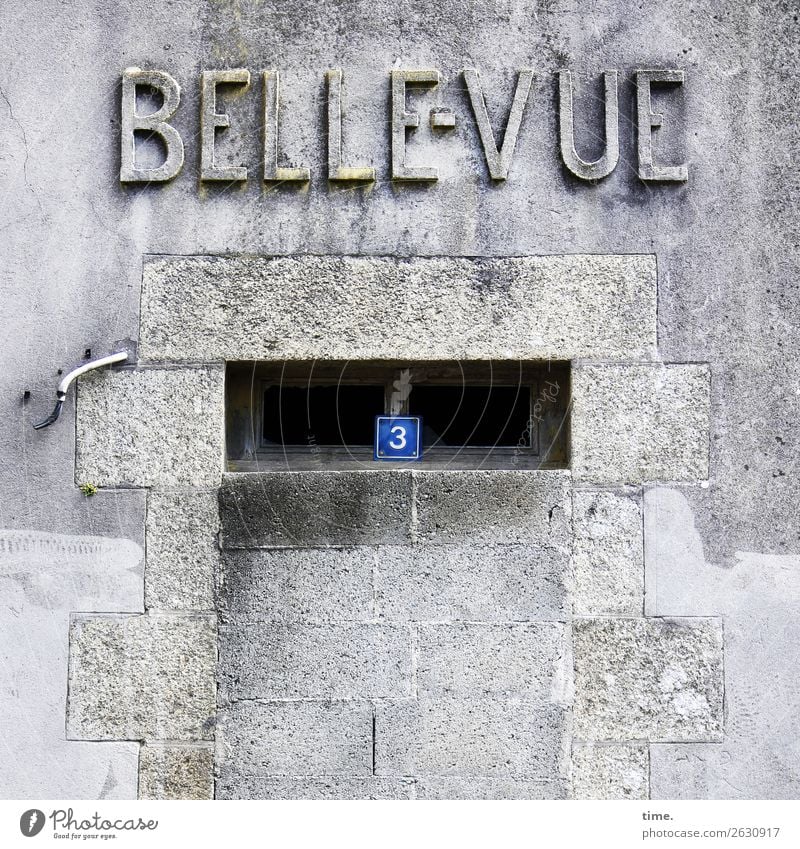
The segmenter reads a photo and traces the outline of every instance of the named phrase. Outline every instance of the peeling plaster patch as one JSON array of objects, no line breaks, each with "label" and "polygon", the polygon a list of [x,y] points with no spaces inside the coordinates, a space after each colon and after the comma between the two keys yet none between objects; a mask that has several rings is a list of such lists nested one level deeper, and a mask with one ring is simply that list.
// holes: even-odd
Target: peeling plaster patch
[{"label": "peeling plaster patch", "polygon": [[140,566],[143,555],[142,547],[132,540],[97,536],[81,536],[22,530],[0,530],[0,563],[4,567],[18,563],[28,566],[34,565],[45,567],[57,560],[62,567],[84,565],[135,569]]},{"label": "peeling plaster patch", "polygon": [[[800,640],[797,611],[800,606],[800,555],[775,555],[746,551],[736,552],[731,569],[707,562],[688,495],[674,488],[657,487],[645,492],[646,611],[651,616],[689,615],[694,616],[721,615],[724,622],[724,664],[726,715],[723,744],[654,744],[651,748],[651,798],[796,798],[800,793],[800,774],[797,769],[798,750],[786,742],[796,739],[796,718],[800,711],[796,682],[800,679],[800,660],[795,649]],[[674,707],[689,713],[697,707],[685,698],[673,701]]]},{"label": "peeling plaster patch", "polygon": [[2,743],[0,762],[0,798],[135,798],[137,789],[138,745],[134,743],[67,742],[65,735],[69,613],[76,610],[139,612],[143,609],[142,563],[144,550],[138,542],[123,538],[46,533],[34,530],[0,530],[0,690],[4,695],[4,708],[0,717],[0,739]]}]

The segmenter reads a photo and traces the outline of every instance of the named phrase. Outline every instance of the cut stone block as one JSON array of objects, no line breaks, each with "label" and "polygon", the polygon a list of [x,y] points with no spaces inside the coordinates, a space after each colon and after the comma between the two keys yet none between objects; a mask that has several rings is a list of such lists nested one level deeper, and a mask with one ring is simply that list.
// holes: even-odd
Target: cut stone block
[{"label": "cut stone block", "polygon": [[223,471],[224,419],[224,374],[221,368],[152,369],[107,371],[81,378],[78,389],[76,451],[76,482],[108,487],[119,486],[150,487],[192,487],[217,486]]},{"label": "cut stone block", "polygon": [[69,693],[67,725],[68,738],[90,740],[181,740],[212,739],[216,707],[215,668],[216,653],[215,624],[212,616],[76,616],[72,619],[70,633]]},{"label": "cut stone block", "polygon": [[339,698],[406,697],[411,695],[411,633],[406,626],[373,624],[329,625],[284,625],[264,623],[244,623],[220,628],[220,667],[222,680],[231,698]]},{"label": "cut stone block", "polygon": [[553,781],[567,774],[564,751],[567,731],[565,709],[555,705],[539,705],[526,702],[483,699],[466,700],[450,698],[377,704],[376,712],[375,765],[378,775],[434,775],[500,777],[521,777]]},{"label": "cut stone block", "polygon": [[542,471],[432,471],[414,472],[416,509],[416,533],[419,540],[427,543],[448,544],[463,542],[480,543],[529,543],[569,548],[571,504],[571,478],[568,472]]},{"label": "cut stone block", "polygon": [[618,799],[649,799],[649,750],[646,744],[623,745],[619,744],[583,744],[575,743],[572,752],[572,798],[605,800]]},{"label": "cut stone block", "polygon": [[314,800],[380,800],[415,799],[415,783],[413,779],[395,779],[372,777],[321,776],[303,778],[291,777],[248,777],[244,779],[225,780],[217,783],[217,799]]},{"label": "cut stone block", "polygon": [[374,548],[359,547],[346,549],[284,549],[278,550],[226,551],[222,559],[219,598],[220,614],[227,618],[245,621],[298,622],[364,621],[374,618],[373,588]]},{"label": "cut stone block", "polygon": [[563,799],[567,797],[566,782],[562,780],[548,781],[536,781],[513,778],[422,777],[416,781],[416,798],[430,800],[538,800]]},{"label": "cut stone block", "polygon": [[266,257],[158,257],[144,260],[139,354],[145,359],[191,361],[314,359],[572,359],[576,358],[637,359],[653,357],[656,349],[656,265],[654,256],[618,255],[573,255],[505,258],[419,258],[322,256]]},{"label": "cut stone block", "polygon": [[490,695],[531,701],[563,703],[568,702],[572,671],[567,629],[563,623],[537,623],[533,624],[455,624],[418,626],[417,680],[420,693],[428,697],[453,696],[472,698]]},{"label": "cut stone block", "polygon": [[573,644],[575,668],[575,736],[587,740],[717,741],[721,739],[723,720],[723,678],[722,629],[720,619],[603,619],[575,620],[573,627]]},{"label": "cut stone block", "polygon": [[635,498],[608,492],[591,492],[575,491],[573,498],[573,522],[574,526],[573,571],[574,578],[573,609],[577,616],[623,615],[642,616],[644,592],[644,563],[642,518],[640,506]]},{"label": "cut stone block", "polygon": [[581,365],[573,370],[572,453],[573,471],[577,480],[588,480],[603,483],[640,483],[648,481],[694,481],[708,479],[709,460],[710,372],[706,365]]},{"label": "cut stone block", "polygon": [[212,610],[214,606],[214,577],[217,561],[218,503],[216,491],[189,491],[151,491],[148,496],[146,531],[145,599],[147,608]]},{"label": "cut stone block", "polygon": [[293,547],[406,543],[410,541],[411,503],[411,473],[399,471],[280,472],[226,475],[220,493],[221,540],[224,548]]},{"label": "cut stone block", "polygon": [[213,798],[214,783],[213,774],[213,751],[210,747],[159,745],[143,745],[140,756],[139,783],[139,799],[174,800],[204,800]]},{"label": "cut stone block", "polygon": [[375,549],[375,573],[376,599],[380,616],[389,620],[410,621],[474,620],[483,621],[522,621],[542,619],[566,619],[569,613],[567,582],[569,571],[569,555],[564,550],[533,545],[455,545],[449,546],[382,546]]},{"label": "cut stone block", "polygon": [[292,776],[372,776],[372,758],[373,706],[366,702],[328,702],[294,701],[268,702],[246,701],[233,703],[222,713],[217,738],[217,767],[221,787],[237,788],[236,792],[244,792],[247,787],[257,787],[264,777],[281,775]]}]

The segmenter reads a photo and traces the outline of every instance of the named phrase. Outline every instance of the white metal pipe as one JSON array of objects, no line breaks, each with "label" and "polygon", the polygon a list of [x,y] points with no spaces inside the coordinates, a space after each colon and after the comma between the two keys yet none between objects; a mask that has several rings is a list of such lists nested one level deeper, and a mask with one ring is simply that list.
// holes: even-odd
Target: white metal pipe
[{"label": "white metal pipe", "polygon": [[129,354],[123,351],[111,354],[107,356],[90,361],[70,371],[62,380],[59,384],[56,391],[57,397],[64,399],[71,383],[79,376],[91,370],[127,360]]},{"label": "white metal pipe", "polygon": [[70,371],[60,382],[56,391],[57,401],[53,411],[49,417],[33,425],[33,428],[38,430],[53,424],[58,419],[69,387],[78,376],[92,370],[105,366],[124,361],[128,359],[128,352],[121,351],[88,362]]}]

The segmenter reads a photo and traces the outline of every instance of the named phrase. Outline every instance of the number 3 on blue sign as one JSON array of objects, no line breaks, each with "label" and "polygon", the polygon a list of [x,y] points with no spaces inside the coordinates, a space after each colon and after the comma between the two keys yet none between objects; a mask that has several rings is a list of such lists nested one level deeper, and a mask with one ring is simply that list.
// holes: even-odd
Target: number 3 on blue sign
[{"label": "number 3 on blue sign", "polygon": [[414,417],[377,416],[375,426],[374,460],[413,460],[420,459],[422,455],[421,438],[422,427],[421,418]]}]

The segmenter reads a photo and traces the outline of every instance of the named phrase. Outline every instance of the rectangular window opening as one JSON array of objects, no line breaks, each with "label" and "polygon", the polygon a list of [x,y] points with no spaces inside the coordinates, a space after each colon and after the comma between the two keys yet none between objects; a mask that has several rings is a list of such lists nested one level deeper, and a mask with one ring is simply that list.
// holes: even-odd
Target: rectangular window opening
[{"label": "rectangular window opening", "polygon": [[415,467],[442,468],[504,468],[515,469],[558,468],[568,467],[569,363],[504,361],[437,362],[291,362],[279,363],[228,363],[226,375],[226,418],[228,466],[231,471],[265,469],[379,468],[385,464],[373,455],[376,421],[379,416],[409,416],[421,418],[422,459],[412,461]]}]

